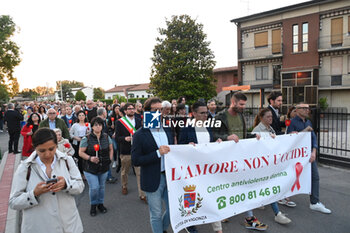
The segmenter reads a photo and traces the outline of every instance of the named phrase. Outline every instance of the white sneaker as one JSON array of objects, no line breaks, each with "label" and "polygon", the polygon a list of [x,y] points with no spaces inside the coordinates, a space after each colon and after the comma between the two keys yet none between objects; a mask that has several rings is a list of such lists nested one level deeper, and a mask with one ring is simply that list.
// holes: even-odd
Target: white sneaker
[{"label": "white sneaker", "polygon": [[275,217],[275,221],[278,223],[283,224],[287,224],[291,222],[292,221],[283,214],[284,213],[279,212],[278,213]]},{"label": "white sneaker", "polygon": [[316,211],[318,211],[322,213],[329,214],[331,213],[331,210],[326,208],[321,202],[319,202],[315,204],[310,204],[310,209]]},{"label": "white sneaker", "polygon": [[112,165],[112,168],[116,168],[117,164],[117,162],[115,160]]}]

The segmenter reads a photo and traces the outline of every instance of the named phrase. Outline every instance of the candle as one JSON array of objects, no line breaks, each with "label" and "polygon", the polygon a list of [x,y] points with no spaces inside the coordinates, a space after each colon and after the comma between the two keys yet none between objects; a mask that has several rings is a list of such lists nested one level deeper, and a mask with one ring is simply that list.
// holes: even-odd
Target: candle
[{"label": "candle", "polygon": [[29,127],[32,131],[33,128],[33,125],[29,125]]},{"label": "candle", "polygon": [[98,157],[99,145],[100,144],[95,144],[94,147],[94,149],[96,153],[96,157]]},{"label": "candle", "polygon": [[289,119],[285,120],[286,129],[285,134],[287,134],[288,126],[290,126],[291,122],[291,121],[292,120]]},{"label": "candle", "polygon": [[72,120],[69,120],[69,124],[72,124]]}]

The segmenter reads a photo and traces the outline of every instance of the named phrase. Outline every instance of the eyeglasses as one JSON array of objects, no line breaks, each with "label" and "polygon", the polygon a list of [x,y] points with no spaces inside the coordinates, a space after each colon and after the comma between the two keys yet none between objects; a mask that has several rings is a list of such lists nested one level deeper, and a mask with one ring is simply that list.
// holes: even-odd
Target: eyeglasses
[{"label": "eyeglasses", "polygon": [[127,108],[127,110],[135,110],[135,108]]},{"label": "eyeglasses", "polygon": [[48,114],[52,115],[57,113],[51,112],[49,113]]}]

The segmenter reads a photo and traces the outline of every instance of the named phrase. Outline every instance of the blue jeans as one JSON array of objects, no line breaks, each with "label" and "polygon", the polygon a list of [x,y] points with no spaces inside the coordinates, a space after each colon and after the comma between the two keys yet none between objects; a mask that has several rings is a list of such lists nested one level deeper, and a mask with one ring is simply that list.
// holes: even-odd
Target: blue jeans
[{"label": "blue jeans", "polygon": [[[168,199],[168,194],[166,181],[165,174],[162,173],[161,176],[160,183],[158,189],[154,192],[145,192],[146,194],[147,199],[149,208],[150,216],[150,220],[153,233],[163,233],[163,231],[166,231],[170,224],[169,206]],[[162,215],[162,200],[164,201],[165,207],[165,211]]]},{"label": "blue jeans", "polygon": [[311,183],[311,191],[310,200],[311,204],[315,204],[319,202],[319,175],[318,171],[317,162],[315,161],[311,163],[312,169],[312,178]]},{"label": "blue jeans", "polygon": [[275,203],[271,203],[271,206],[275,215],[277,215],[279,211],[279,208],[277,202],[273,202]]},{"label": "blue jeans", "polygon": [[84,171],[84,174],[86,178],[89,185],[89,189],[90,203],[91,205],[104,204],[105,184],[108,172],[103,173],[99,174],[94,174],[87,172]]}]

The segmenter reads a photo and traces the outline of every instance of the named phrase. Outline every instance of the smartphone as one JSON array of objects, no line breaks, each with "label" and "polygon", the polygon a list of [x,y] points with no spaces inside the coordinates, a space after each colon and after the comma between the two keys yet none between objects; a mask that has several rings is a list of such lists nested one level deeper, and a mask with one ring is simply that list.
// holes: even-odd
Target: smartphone
[{"label": "smartphone", "polygon": [[57,181],[57,178],[52,178],[54,179],[50,179],[46,180],[46,184],[50,184],[57,183],[58,179]]}]

